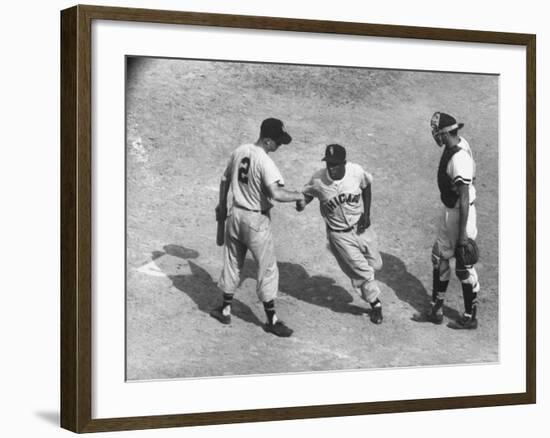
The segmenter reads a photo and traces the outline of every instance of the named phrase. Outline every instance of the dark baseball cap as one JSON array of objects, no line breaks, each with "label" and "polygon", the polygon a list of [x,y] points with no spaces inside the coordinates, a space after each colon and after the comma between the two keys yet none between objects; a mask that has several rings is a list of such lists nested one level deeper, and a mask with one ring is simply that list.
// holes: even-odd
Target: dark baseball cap
[{"label": "dark baseball cap", "polygon": [[283,122],[281,120],[274,118],[267,118],[262,122],[260,136],[263,138],[269,138],[280,144],[288,144],[292,141],[292,137],[285,131]]},{"label": "dark baseball cap", "polygon": [[344,147],[338,144],[331,144],[326,147],[325,153],[325,157],[321,160],[333,164],[343,164],[346,160],[346,151]]},{"label": "dark baseball cap", "polygon": [[460,129],[464,127],[464,123],[457,123],[457,120],[452,116],[448,114],[441,112],[435,112],[432,117],[431,122],[432,129],[440,133],[448,132]]}]

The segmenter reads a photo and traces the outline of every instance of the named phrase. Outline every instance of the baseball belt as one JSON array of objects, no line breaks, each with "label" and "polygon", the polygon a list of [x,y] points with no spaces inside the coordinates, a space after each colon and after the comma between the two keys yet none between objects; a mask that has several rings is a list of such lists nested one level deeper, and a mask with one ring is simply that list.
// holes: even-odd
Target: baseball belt
[{"label": "baseball belt", "polygon": [[357,224],[355,224],[351,226],[351,227],[343,229],[338,230],[334,229],[327,225],[327,227],[330,231],[338,233],[346,233],[351,231],[355,228]]},{"label": "baseball belt", "polygon": [[269,209],[265,210],[257,210],[251,209],[238,205],[234,205],[234,207],[247,211],[252,212],[259,213],[268,217]]}]

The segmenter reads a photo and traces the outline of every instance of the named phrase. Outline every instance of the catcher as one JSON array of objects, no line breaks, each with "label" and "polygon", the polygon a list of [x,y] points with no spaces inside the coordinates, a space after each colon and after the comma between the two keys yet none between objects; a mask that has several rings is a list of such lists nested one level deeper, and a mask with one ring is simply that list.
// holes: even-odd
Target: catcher
[{"label": "catcher", "polygon": [[438,146],[444,147],[440,160],[437,177],[441,200],[443,204],[438,230],[438,234],[432,250],[433,276],[432,302],[431,308],[425,316],[428,321],[438,324],[443,323],[443,308],[445,295],[450,279],[450,258],[455,257],[456,264],[455,271],[462,287],[465,312],[459,320],[449,326],[453,328],[466,329],[476,329],[478,325],[477,314],[477,295],[480,289],[477,273],[474,266],[478,259],[478,249],[475,241],[477,234],[475,201],[476,197],[475,180],[475,165],[469,143],[457,133],[464,125],[448,114],[436,111],[431,118],[432,135]]}]

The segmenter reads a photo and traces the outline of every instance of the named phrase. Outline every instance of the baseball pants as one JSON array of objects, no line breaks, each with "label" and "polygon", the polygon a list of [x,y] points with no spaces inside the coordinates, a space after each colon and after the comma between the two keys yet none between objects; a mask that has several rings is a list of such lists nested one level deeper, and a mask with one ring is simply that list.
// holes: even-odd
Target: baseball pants
[{"label": "baseball pants", "polygon": [[[456,244],[459,233],[459,225],[460,213],[459,208],[453,208],[443,207],[440,218],[437,237],[432,250],[432,261],[435,269],[439,269],[440,281],[444,282],[449,281],[451,273],[449,261],[454,256]],[[474,289],[473,292],[478,292],[480,288],[478,280],[478,276],[474,266],[456,266],[456,274],[463,283],[471,283]],[[476,240],[477,235],[477,226],[476,209],[475,205],[470,205],[466,230],[466,237]]]},{"label": "baseball pants", "polygon": [[241,282],[241,270],[244,264],[247,251],[250,250],[258,266],[257,279],[257,295],[262,302],[267,302],[275,298],[278,292],[279,274],[276,260],[271,227],[271,220],[269,216],[257,212],[253,212],[237,208],[233,208],[226,221],[224,252],[224,266],[217,286],[226,293],[233,294]]},{"label": "baseball pants", "polygon": [[357,234],[355,228],[348,232],[334,232],[327,228],[327,235],[330,248],[337,261],[338,264],[342,270],[350,279],[354,289],[359,289],[363,299],[370,303],[374,302],[380,294],[380,290],[375,278],[375,270],[382,269],[382,259],[379,253],[376,234],[371,226],[361,234]]}]

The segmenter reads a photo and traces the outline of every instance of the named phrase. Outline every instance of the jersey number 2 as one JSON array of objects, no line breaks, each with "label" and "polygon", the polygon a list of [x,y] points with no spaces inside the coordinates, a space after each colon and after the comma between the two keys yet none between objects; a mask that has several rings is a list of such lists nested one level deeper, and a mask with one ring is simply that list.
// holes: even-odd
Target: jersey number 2
[{"label": "jersey number 2", "polygon": [[239,181],[245,184],[248,184],[248,173],[250,165],[250,160],[248,157],[244,157],[241,161],[241,162],[239,166],[238,177]]}]

